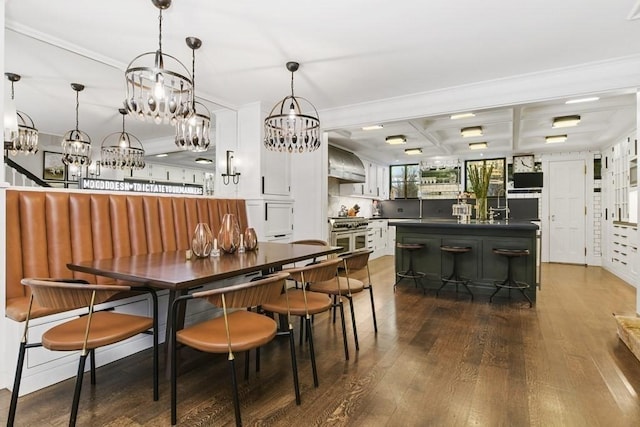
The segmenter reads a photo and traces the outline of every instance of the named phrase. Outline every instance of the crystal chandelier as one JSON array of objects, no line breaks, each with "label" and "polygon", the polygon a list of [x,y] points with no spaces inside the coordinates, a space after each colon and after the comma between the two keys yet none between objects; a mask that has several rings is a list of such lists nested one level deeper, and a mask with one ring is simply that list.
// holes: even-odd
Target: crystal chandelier
[{"label": "crystal chandelier", "polygon": [[[291,94],[275,105],[264,123],[264,143],[267,149],[275,151],[300,152],[316,150],[320,145],[320,123],[317,111],[313,105],[306,99],[294,96],[294,72],[298,70],[300,64],[296,62],[287,62],[286,67],[291,73]],[[309,113],[303,113],[301,102],[306,102]]]},{"label": "crystal chandelier", "polygon": [[[195,102],[195,51],[202,46],[202,41],[195,37],[186,37],[187,46],[192,49],[192,67],[193,89],[194,95],[192,99],[192,115],[189,117],[182,117],[178,119],[176,126],[176,134],[175,143],[181,149],[196,152],[206,152],[210,145],[211,115],[206,106],[199,102]],[[213,125],[215,129],[215,115],[213,118]]]},{"label": "crystal chandelier", "polygon": [[62,160],[65,165],[72,165],[77,167],[88,166],[91,164],[91,139],[87,134],[79,129],[79,122],[78,118],[79,108],[79,93],[84,89],[84,85],[77,83],[71,83],[71,87],[76,93],[76,125],[75,129],[68,131],[63,137],[62,143],[63,155]]},{"label": "crystal chandelier", "polygon": [[114,169],[143,169],[145,166],[145,152],[142,144],[137,137],[125,131],[125,117],[128,112],[124,109],[117,110],[122,114],[122,131],[109,134],[103,141],[101,147],[101,166]]},{"label": "crystal chandelier", "polygon": [[192,115],[191,109],[193,93],[191,77],[186,67],[176,58],[162,52],[162,10],[170,7],[172,0],[150,0],[159,10],[159,46],[157,51],[144,53],[134,58],[129,64],[125,72],[126,86],[126,97],[124,104],[127,111],[141,120],[151,121],[157,124],[168,123],[175,125],[180,117],[187,117]]},{"label": "crystal chandelier", "polygon": [[4,146],[13,156],[19,153],[25,155],[38,153],[38,130],[36,129],[32,120],[26,113],[16,110],[14,100],[14,83],[21,79],[20,75],[12,73],[5,73],[5,75],[11,83],[11,95],[10,102],[5,106],[4,113],[5,114],[4,125],[5,130],[4,135]]}]

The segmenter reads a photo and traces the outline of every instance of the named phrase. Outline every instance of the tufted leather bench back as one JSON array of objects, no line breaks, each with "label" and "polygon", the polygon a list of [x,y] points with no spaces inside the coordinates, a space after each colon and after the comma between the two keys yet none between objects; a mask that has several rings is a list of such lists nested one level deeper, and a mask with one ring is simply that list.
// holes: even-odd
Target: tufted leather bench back
[{"label": "tufted leather bench back", "polygon": [[[71,278],[87,280],[92,283],[111,283],[111,279],[69,271],[66,263],[158,252],[189,249],[190,238],[198,222],[209,223],[215,237],[225,213],[235,213],[242,231],[248,226],[245,201],[240,199],[215,199],[211,198],[150,195],[107,194],[76,192],[6,190],[7,247],[6,256],[6,292],[7,316],[17,321],[24,321],[28,307],[29,289],[20,284],[21,279],[27,277]],[[34,312],[35,317],[51,313],[41,309]]]}]

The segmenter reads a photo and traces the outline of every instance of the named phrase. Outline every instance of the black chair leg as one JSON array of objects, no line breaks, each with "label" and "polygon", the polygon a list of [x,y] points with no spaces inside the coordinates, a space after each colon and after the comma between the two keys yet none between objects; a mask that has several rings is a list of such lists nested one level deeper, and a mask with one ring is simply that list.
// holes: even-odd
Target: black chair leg
[{"label": "black chair leg", "polygon": [[301,315],[300,320],[300,330],[299,345],[302,346],[305,334],[304,332],[305,326],[305,321],[303,317]]},{"label": "black chair leg", "polygon": [[333,300],[332,308],[333,316],[333,322],[335,325],[336,319],[336,309],[338,302],[338,298],[337,294],[332,296]]},{"label": "black chair leg", "polygon": [[315,355],[315,351],[314,344],[313,335],[310,318],[307,316],[304,321],[307,326],[309,346],[311,362],[314,385],[317,388],[319,385]]},{"label": "black chair leg", "polygon": [[236,422],[236,426],[242,426],[239,401],[238,388],[236,376],[235,366],[235,362],[233,358],[230,358],[229,361],[230,374],[231,374],[232,387],[234,408]]},{"label": "black chair leg", "polygon": [[355,315],[355,311],[353,305],[353,300],[352,296],[346,296],[349,301],[350,311],[351,313],[352,325],[354,337],[356,351],[359,351],[359,344],[358,339],[356,322]]},{"label": "black chair leg", "polygon": [[374,330],[377,334],[378,331],[376,314],[374,298],[372,285],[370,284],[368,287],[370,295],[372,314],[374,326]]},{"label": "black chair leg", "polygon": [[260,370],[260,347],[257,347],[256,350],[256,372],[257,374]]},{"label": "black chair leg", "polygon": [[249,368],[250,350],[247,350],[245,353],[245,364],[244,375],[244,379],[246,382],[249,378]]},{"label": "black chair leg", "polygon": [[90,372],[91,384],[94,385],[96,384],[96,364],[95,353],[95,349],[91,349],[93,350],[90,350]]},{"label": "black chair leg", "polygon": [[76,381],[74,394],[71,414],[69,424],[70,427],[76,426],[77,415],[82,385],[87,356],[86,354],[80,356]]},{"label": "black chair leg", "polygon": [[339,306],[341,317],[342,330],[343,334],[343,339],[345,355],[345,360],[349,360],[349,355],[347,338],[346,327],[344,311],[342,300],[339,301]]},{"label": "black chair leg", "polygon": [[16,372],[14,382],[9,411],[7,423],[7,427],[12,427],[14,423],[17,406],[17,402],[21,380],[22,373],[26,350],[26,342],[21,342],[20,344]]},{"label": "black chair leg", "polygon": [[299,382],[297,364],[297,360],[295,350],[295,340],[293,334],[293,330],[291,327],[288,332],[289,336],[290,347],[292,368],[293,372],[294,387],[296,403],[298,405],[302,404],[301,403],[300,393],[299,386]]}]

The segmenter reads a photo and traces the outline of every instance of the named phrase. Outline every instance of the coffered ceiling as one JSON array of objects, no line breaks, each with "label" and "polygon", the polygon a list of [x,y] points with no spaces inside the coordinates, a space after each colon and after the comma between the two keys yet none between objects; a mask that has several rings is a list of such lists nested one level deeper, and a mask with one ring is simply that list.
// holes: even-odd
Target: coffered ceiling
[{"label": "coffered ceiling", "polygon": [[[361,126],[338,129],[329,133],[329,140],[332,144],[354,152],[364,157],[387,164],[395,162],[408,163],[420,161],[476,158],[481,156],[492,157],[509,156],[515,153],[538,153],[599,150],[619,138],[627,137],[636,128],[636,98],[635,91],[619,91],[599,95],[595,101],[566,105],[566,101],[585,98],[563,98],[550,101],[500,108],[470,111],[475,116],[457,119],[451,114],[385,123],[382,129],[363,130]],[[581,119],[576,127],[552,128],[553,118],[576,115]],[[460,131],[464,128],[481,126],[483,135],[474,137],[463,137]],[[386,144],[385,140],[388,135],[403,135],[407,143],[399,145]],[[566,141],[561,143],[547,143],[545,137],[567,135]],[[488,148],[480,150],[470,150],[470,144],[486,142]],[[416,148],[423,150],[420,155],[407,155],[403,151]]]},{"label": "coffered ceiling", "polygon": [[[190,52],[183,39],[194,35],[204,40],[196,58],[198,98],[214,112],[260,101],[266,111],[290,91],[290,76],[283,65],[292,59],[302,64],[295,78],[295,93],[312,101],[322,116],[335,108],[369,106],[380,100],[559,69],[640,56],[640,25],[636,0],[540,0],[525,3],[502,0],[447,0],[391,2],[383,0],[327,0],[322,2],[279,0],[209,1],[179,0],[163,14],[163,50],[190,65]],[[59,136],[74,126],[75,96],[69,84],[77,81],[87,86],[80,96],[80,126],[97,143],[120,126],[119,108],[124,97],[124,69],[136,55],[157,49],[157,10],[149,0],[133,0],[44,2],[36,0],[5,0],[5,70],[24,76],[16,86],[16,105],[31,116],[41,132]],[[467,139],[460,138],[460,127],[482,125],[489,154],[597,148],[635,128],[635,87],[622,87],[599,94],[598,103],[566,106],[566,97],[533,104],[516,102],[502,108],[476,108],[474,118],[453,121],[445,114],[385,122],[384,130],[366,134],[354,126],[331,127],[330,139],[336,144],[383,163],[404,159],[404,148],[420,147],[424,156],[471,156]],[[173,129],[128,119],[127,128],[139,137],[151,152],[165,151],[171,145]],[[567,114],[581,114],[580,126],[566,131],[569,140],[555,149],[544,143],[552,117]],[[407,135],[407,145],[391,147],[382,142],[389,133]]]}]

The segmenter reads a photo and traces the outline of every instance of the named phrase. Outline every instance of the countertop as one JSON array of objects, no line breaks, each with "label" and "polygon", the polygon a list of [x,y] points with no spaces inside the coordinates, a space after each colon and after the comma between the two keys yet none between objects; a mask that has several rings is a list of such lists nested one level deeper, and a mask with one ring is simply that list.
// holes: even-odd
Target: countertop
[{"label": "countertop", "polygon": [[393,219],[389,219],[389,226],[404,226],[430,228],[439,228],[443,226],[456,228],[483,229],[495,228],[496,229],[504,229],[537,230],[539,226],[529,221],[520,220],[498,221],[493,221],[493,223],[483,222],[478,222],[472,219],[470,223],[460,223],[455,219],[439,219],[431,218],[429,219],[403,219],[399,220]]}]

